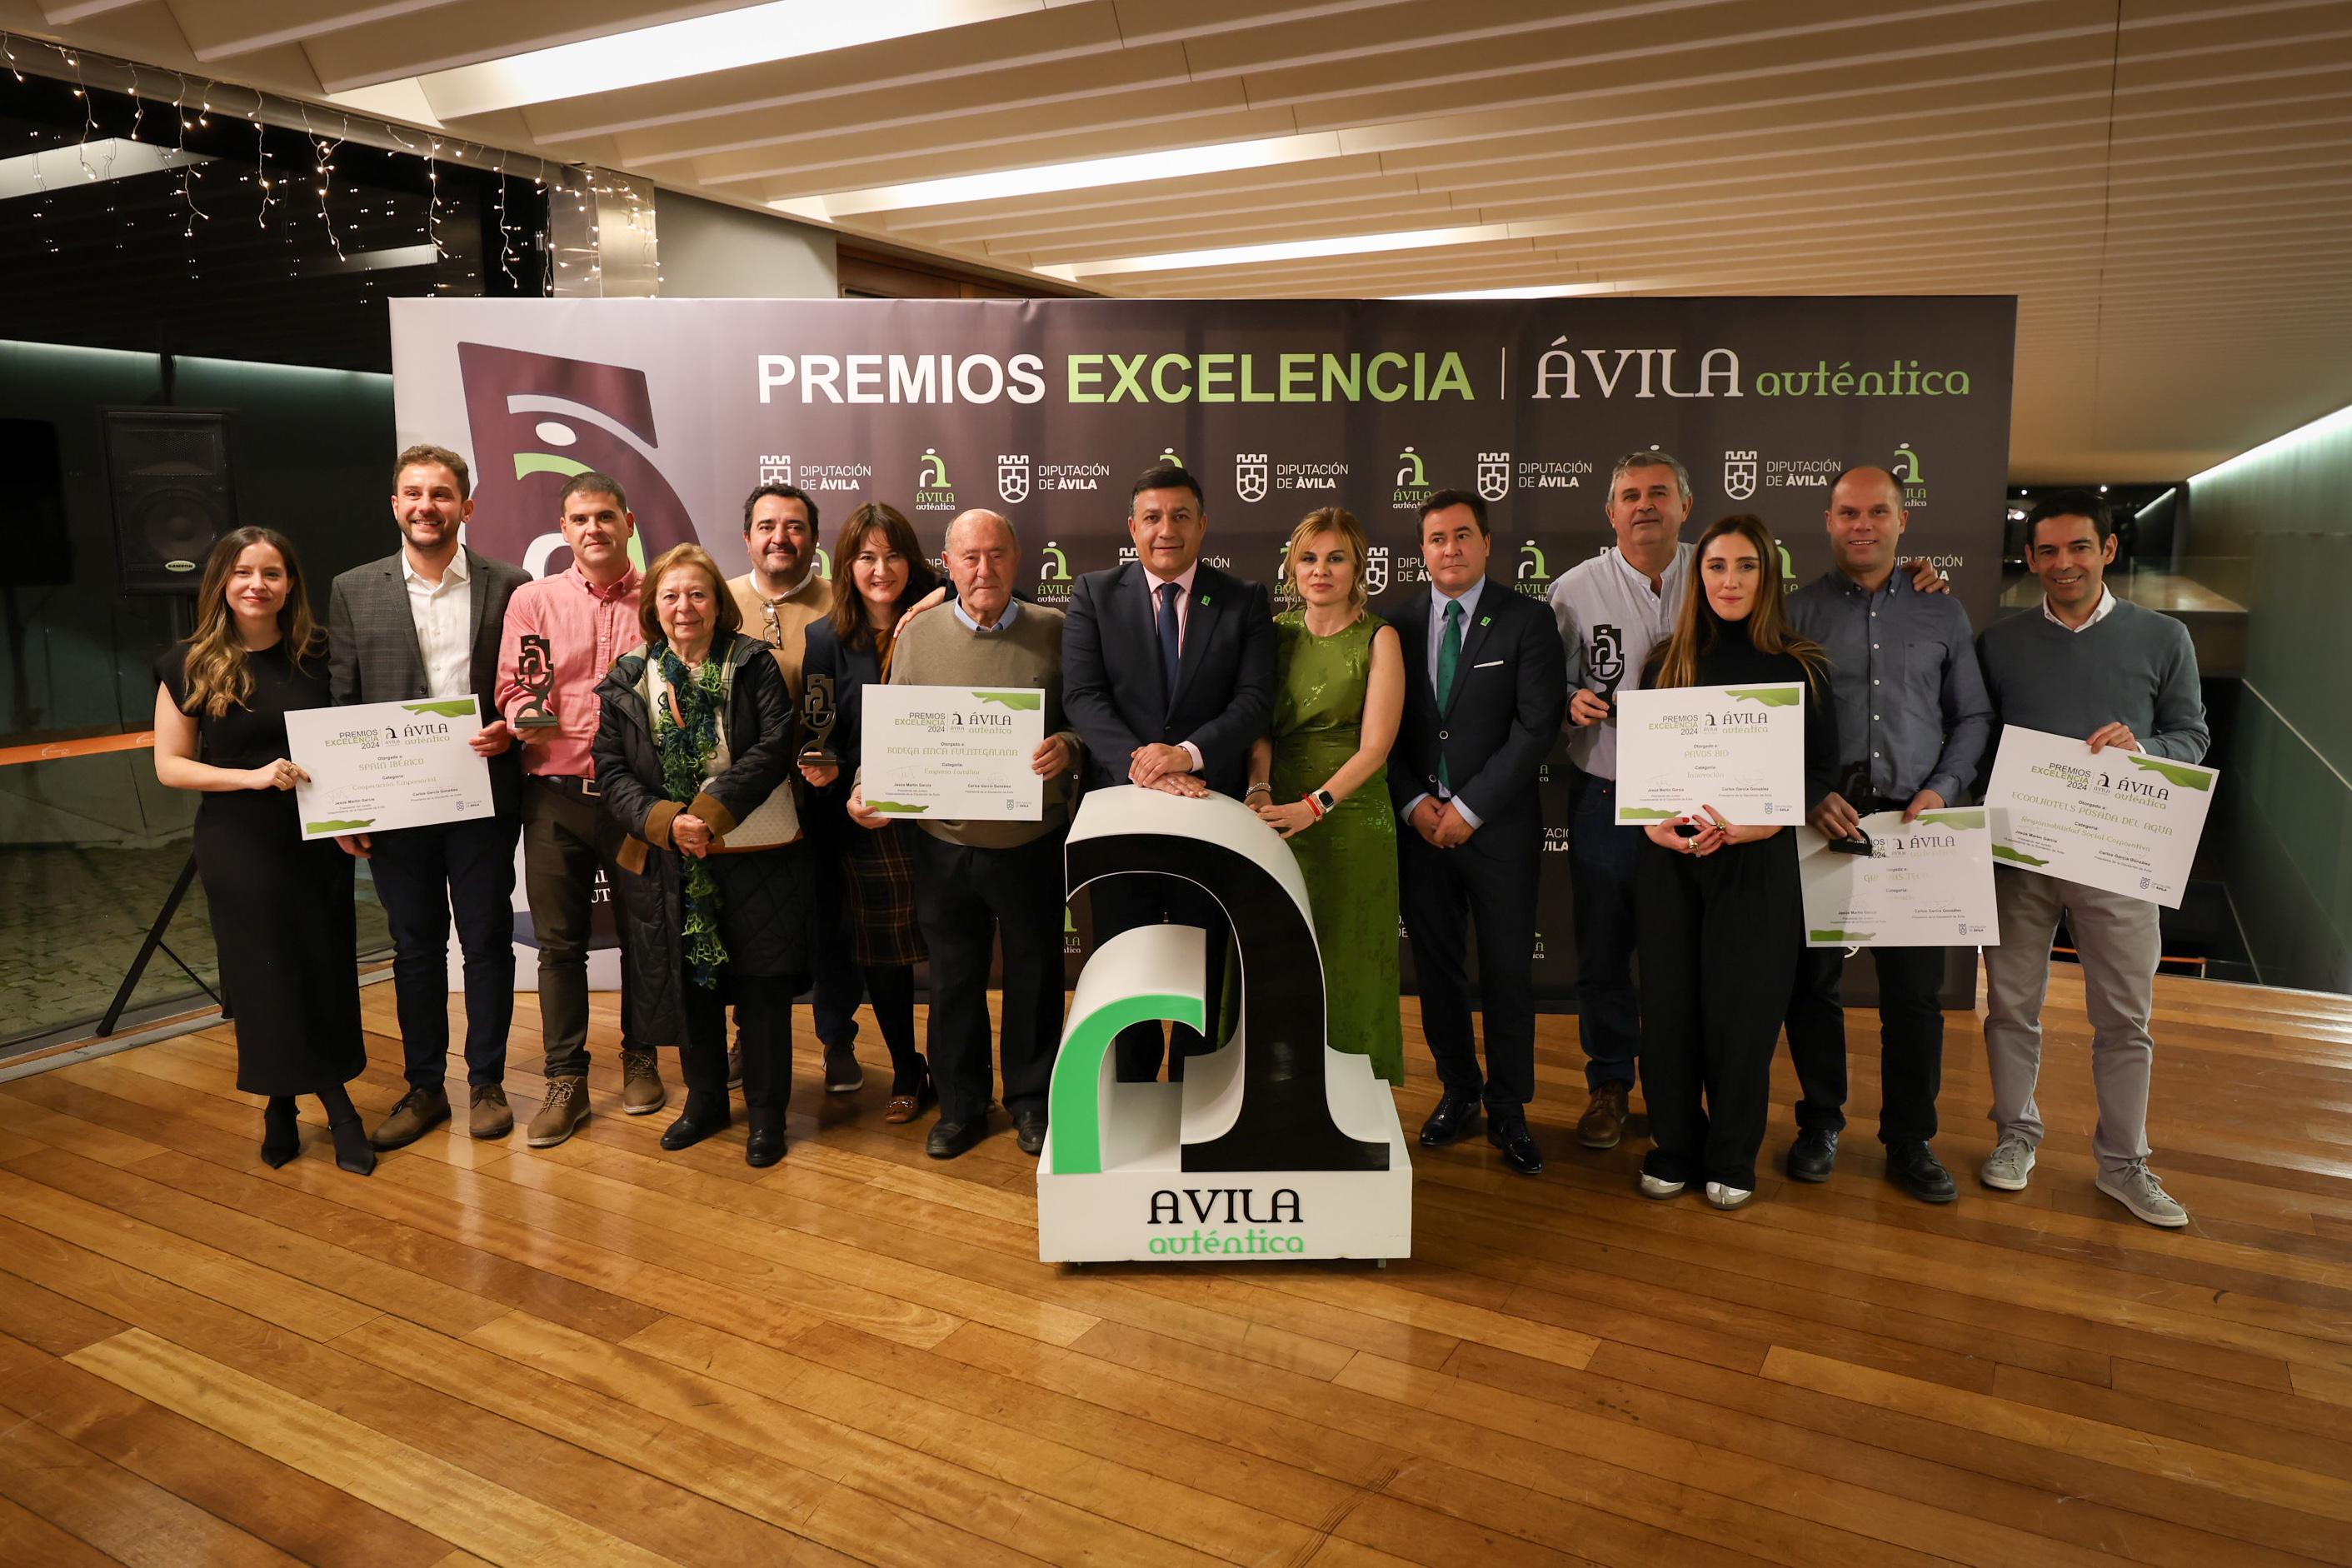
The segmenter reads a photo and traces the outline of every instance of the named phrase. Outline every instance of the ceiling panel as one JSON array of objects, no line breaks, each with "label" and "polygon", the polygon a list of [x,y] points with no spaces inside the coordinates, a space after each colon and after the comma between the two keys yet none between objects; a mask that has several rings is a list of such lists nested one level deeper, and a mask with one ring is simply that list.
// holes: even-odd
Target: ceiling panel
[{"label": "ceiling panel", "polygon": [[[1901,9],[1845,0],[898,0],[860,12],[678,0],[0,0],[0,26],[309,99],[366,85],[366,105],[514,152],[601,163],[683,190],[1000,269],[1050,268],[1102,294],[1231,298],[1379,295],[1546,287],[1631,293],[2015,293],[2021,301],[2014,469],[2029,479],[2169,479],[2352,398],[2352,11],[2342,0],[1919,0]],[[685,68],[648,32],[644,71],[595,85],[484,88],[479,73],[552,47],[602,38],[626,54],[642,30],[704,16],[745,23],[802,14],[824,47],[771,29],[755,48]],[[1359,240],[1392,237],[1367,253],[1267,258],[1250,247]]]}]

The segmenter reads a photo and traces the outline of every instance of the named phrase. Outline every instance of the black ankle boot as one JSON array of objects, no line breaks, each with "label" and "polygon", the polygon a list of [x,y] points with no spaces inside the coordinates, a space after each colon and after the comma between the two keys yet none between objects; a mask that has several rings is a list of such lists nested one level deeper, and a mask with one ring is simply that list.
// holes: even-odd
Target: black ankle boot
[{"label": "black ankle boot", "polygon": [[715,1103],[699,1103],[694,1095],[689,1094],[685,1110],[659,1138],[659,1146],[666,1151],[676,1152],[688,1148],[727,1129],[732,1121],[728,1104],[722,1098]]},{"label": "black ankle boot", "polygon": [[330,1126],[339,1167],[353,1174],[371,1175],[377,1164],[377,1154],[367,1135],[363,1121],[345,1093],[339,1089],[336,1092],[342,1103],[339,1109],[330,1103]]},{"label": "black ankle boot", "polygon": [[783,1155],[785,1147],[784,1115],[781,1109],[752,1109],[748,1115],[749,1127],[745,1152],[746,1164],[754,1167],[773,1166]]},{"label": "black ankle boot", "polygon": [[261,1158],[272,1168],[281,1167],[299,1155],[300,1142],[295,1102],[291,1096],[273,1096],[268,1099],[264,1113],[264,1135],[260,1147]]}]

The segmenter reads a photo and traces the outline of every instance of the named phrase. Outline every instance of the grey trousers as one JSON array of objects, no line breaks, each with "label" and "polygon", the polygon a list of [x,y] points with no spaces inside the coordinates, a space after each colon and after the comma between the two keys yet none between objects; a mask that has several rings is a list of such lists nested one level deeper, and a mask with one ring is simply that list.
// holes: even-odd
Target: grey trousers
[{"label": "grey trousers", "polygon": [[1987,1048],[1994,1101],[1990,1115],[2003,1135],[2016,1134],[2038,1148],[2045,1131],[2034,1097],[2042,1053],[2042,1014],[2048,985],[2052,942],[2062,910],[2068,920],[2084,973],[2098,1118],[2092,1146],[2104,1173],[2115,1171],[2150,1153],[2146,1135],[2153,1049],[2149,1030],[2154,975],[2160,957],[2158,908],[2151,902],[2021,870],[1995,868],[2000,945],[1984,949],[1988,980]]}]

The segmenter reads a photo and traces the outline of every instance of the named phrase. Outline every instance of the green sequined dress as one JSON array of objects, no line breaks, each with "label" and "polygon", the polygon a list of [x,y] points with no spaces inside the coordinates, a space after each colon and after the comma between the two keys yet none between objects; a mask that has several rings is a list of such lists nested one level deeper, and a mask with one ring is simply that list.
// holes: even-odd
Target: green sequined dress
[{"label": "green sequined dress", "polygon": [[[1397,1085],[1403,1077],[1400,1004],[1397,831],[1383,767],[1360,784],[1333,814],[1288,840],[1307,883],[1324,972],[1328,1040],[1333,1048],[1367,1055],[1376,1074]],[[1375,635],[1387,622],[1369,612],[1339,632],[1320,638],[1307,629],[1302,610],[1276,616],[1276,685],[1271,731],[1271,784],[1276,801],[1295,802],[1338,773],[1359,748]]]}]

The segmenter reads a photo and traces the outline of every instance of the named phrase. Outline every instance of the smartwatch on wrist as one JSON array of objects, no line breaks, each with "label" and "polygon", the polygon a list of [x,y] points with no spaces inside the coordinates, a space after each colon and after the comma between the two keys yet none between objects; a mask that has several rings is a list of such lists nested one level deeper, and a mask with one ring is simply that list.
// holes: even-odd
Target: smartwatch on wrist
[{"label": "smartwatch on wrist", "polygon": [[1327,788],[1311,792],[1309,798],[1316,807],[1318,817],[1328,815],[1336,810],[1338,802],[1330,791]]}]

